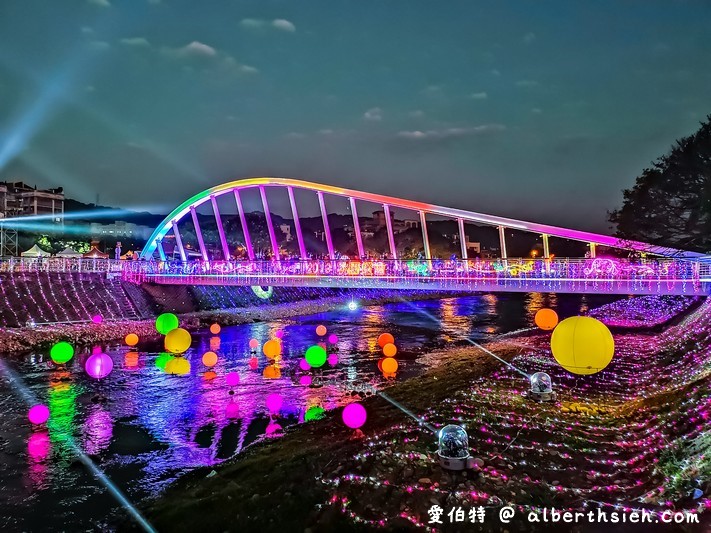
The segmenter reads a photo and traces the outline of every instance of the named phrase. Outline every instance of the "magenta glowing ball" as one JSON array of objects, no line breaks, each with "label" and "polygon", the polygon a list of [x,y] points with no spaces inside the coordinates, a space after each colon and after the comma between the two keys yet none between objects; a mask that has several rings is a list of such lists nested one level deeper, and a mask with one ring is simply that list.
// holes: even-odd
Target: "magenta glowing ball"
[{"label": "magenta glowing ball", "polygon": [[342,413],[342,418],[346,426],[353,429],[360,428],[366,422],[367,416],[365,408],[359,403],[355,402],[350,404],[345,407]]},{"label": "magenta glowing ball", "polygon": [[337,335],[333,334],[330,334],[328,338],[328,342],[331,344],[337,344],[338,340],[338,339]]},{"label": "magenta glowing ball", "polygon": [[33,424],[39,425],[46,423],[49,418],[50,414],[49,408],[47,406],[40,404],[32,406],[29,410],[28,415],[29,421]]},{"label": "magenta glowing ball", "polygon": [[225,409],[225,416],[228,418],[237,418],[239,414],[239,407],[237,403],[233,401],[228,404]]},{"label": "magenta glowing ball", "polygon": [[44,461],[49,455],[51,448],[51,442],[48,433],[44,430],[39,432],[33,432],[29,437],[27,445],[28,453],[32,460],[36,462]]},{"label": "magenta glowing ball", "polygon": [[101,324],[103,321],[103,316],[99,314],[92,316],[92,322],[96,324]]},{"label": "magenta glowing ball", "polygon": [[268,395],[266,399],[266,403],[267,407],[270,412],[275,413],[277,412],[282,408],[283,400],[282,396],[276,393],[273,393]]},{"label": "magenta glowing ball", "polygon": [[238,385],[240,380],[239,379],[239,374],[235,372],[229,372],[225,377],[226,382],[229,386],[234,387]]},{"label": "magenta glowing ball", "polygon": [[85,364],[85,370],[92,378],[101,379],[109,375],[113,368],[113,360],[107,354],[101,353],[90,355]]},{"label": "magenta glowing ball", "polygon": [[258,368],[259,362],[258,364],[258,359],[255,357],[250,358],[248,365],[249,364],[250,369],[255,370]]},{"label": "magenta glowing ball", "polygon": [[252,349],[256,349],[259,345],[259,341],[256,339],[252,338],[249,342],[249,347]]},{"label": "magenta glowing ball", "polygon": [[327,362],[328,360],[329,365],[334,366],[338,363],[338,358],[337,354],[330,354],[328,357]]},{"label": "magenta glowing ball", "polygon": [[300,385],[304,386],[308,386],[312,384],[312,380],[311,376],[307,375],[304,375],[300,377],[299,381]]},{"label": "magenta glowing ball", "polygon": [[301,359],[299,363],[300,369],[304,371],[307,371],[311,369],[311,366],[306,359]]},{"label": "magenta glowing ball", "polygon": [[282,429],[282,428],[278,423],[274,422],[270,422],[267,427],[266,430],[266,434],[269,436],[278,436],[278,434]]},{"label": "magenta glowing ball", "polygon": [[280,329],[275,332],[275,337],[279,339],[282,339],[284,336],[284,331]]}]

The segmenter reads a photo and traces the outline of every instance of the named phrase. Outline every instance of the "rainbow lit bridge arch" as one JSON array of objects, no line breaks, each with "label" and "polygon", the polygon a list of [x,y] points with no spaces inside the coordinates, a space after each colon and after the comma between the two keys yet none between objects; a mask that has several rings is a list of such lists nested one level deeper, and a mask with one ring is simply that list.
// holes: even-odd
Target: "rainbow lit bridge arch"
[{"label": "rainbow lit bridge arch", "polygon": [[590,256],[595,257],[596,246],[627,249],[660,256],[691,260],[701,258],[701,254],[634,241],[622,240],[615,237],[446,207],[289,178],[255,177],[228,182],[205,190],[188,199],[171,212],[153,232],[141,254],[142,259],[151,259],[157,253],[161,260],[167,260],[162,244],[163,239],[172,231],[181,261],[185,262],[189,260],[181,236],[178,225],[185,217],[191,217],[194,226],[201,258],[205,261],[209,260],[208,253],[199,223],[196,209],[203,204],[211,202],[223,257],[229,259],[231,255],[216,198],[226,195],[233,195],[243,232],[248,259],[254,261],[256,257],[249,231],[240,193],[248,189],[255,189],[259,191],[264,211],[272,252],[276,258],[279,254],[279,246],[269,208],[266,188],[282,188],[287,190],[293,218],[300,258],[304,260],[308,257],[299,219],[298,208],[294,194],[295,189],[316,192],[323,222],[324,232],[329,258],[336,259],[325,200],[326,195],[348,199],[353,220],[354,234],[359,256],[365,255],[357,208],[358,201],[382,205],[391,259],[398,259],[390,210],[395,208],[416,211],[419,215],[423,245],[426,259],[431,259],[431,255],[426,220],[427,214],[453,219],[458,222],[459,238],[462,259],[467,259],[465,223],[498,227],[501,259],[507,259],[505,231],[509,229],[540,234],[543,240],[543,259],[550,257],[548,238],[554,237],[585,242],[590,246]]}]

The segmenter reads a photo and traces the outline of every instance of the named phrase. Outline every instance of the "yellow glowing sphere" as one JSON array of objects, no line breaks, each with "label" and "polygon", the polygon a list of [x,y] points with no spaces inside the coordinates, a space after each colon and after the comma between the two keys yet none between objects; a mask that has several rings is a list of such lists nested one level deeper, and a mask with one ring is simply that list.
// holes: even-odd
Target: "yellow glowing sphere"
[{"label": "yellow glowing sphere", "polygon": [[397,360],[391,357],[386,357],[386,359],[382,361],[382,371],[387,374],[391,374],[396,372],[399,366]]},{"label": "yellow glowing sphere", "polygon": [[265,356],[271,359],[278,357],[281,353],[281,345],[278,340],[273,339],[266,342],[263,346],[263,352]]},{"label": "yellow glowing sphere", "polygon": [[559,321],[557,313],[553,310],[548,308],[543,308],[538,310],[534,318],[535,324],[540,328],[544,330],[551,330],[555,328]]},{"label": "yellow glowing sphere", "polygon": [[390,358],[395,356],[397,352],[397,349],[395,345],[391,343],[390,343],[383,345],[383,353],[386,357]]},{"label": "yellow glowing sphere", "polygon": [[190,373],[190,364],[188,360],[183,357],[173,357],[166,363],[165,368],[165,372],[169,374],[180,375],[186,375]]},{"label": "yellow glowing sphere", "polygon": [[208,367],[214,367],[218,360],[218,357],[216,353],[212,351],[208,351],[203,355],[202,360],[203,364]]},{"label": "yellow glowing sphere", "polygon": [[603,323],[596,319],[589,317],[578,316],[568,318],[560,322],[553,332],[551,339],[551,349],[554,357],[559,364],[569,372],[582,375],[593,374],[603,370],[611,361],[614,354],[614,340],[610,331]]},{"label": "yellow glowing sphere", "polygon": [[139,341],[139,336],[134,333],[130,333],[124,338],[126,345],[127,345],[132,347],[137,345]]},{"label": "yellow glowing sphere", "polygon": [[190,333],[186,330],[182,328],[177,328],[172,330],[165,336],[164,343],[166,350],[174,354],[179,354],[184,352],[189,349],[192,341]]}]

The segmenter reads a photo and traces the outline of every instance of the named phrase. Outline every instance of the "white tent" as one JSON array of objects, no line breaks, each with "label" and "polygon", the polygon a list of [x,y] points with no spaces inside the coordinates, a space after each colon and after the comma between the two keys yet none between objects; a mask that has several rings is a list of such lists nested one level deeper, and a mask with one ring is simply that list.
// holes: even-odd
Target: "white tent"
[{"label": "white tent", "polygon": [[37,258],[38,257],[49,257],[51,254],[43,250],[36,244],[26,251],[21,253],[21,257]]},{"label": "white tent", "polygon": [[83,255],[70,247],[66,247],[65,249],[57,254],[56,253],[57,257],[68,258],[81,258],[82,256]]}]

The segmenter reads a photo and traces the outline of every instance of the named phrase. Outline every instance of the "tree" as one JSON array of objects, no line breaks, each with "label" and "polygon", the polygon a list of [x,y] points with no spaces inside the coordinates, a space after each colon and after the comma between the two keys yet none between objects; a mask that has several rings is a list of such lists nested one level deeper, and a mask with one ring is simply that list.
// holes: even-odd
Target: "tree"
[{"label": "tree", "polygon": [[624,200],[621,208],[610,213],[609,220],[617,226],[617,233],[621,238],[704,252],[711,251],[711,114],[698,131],[677,141],[669,153],[654,161],[651,167],[644,170],[632,188],[624,191]]}]

